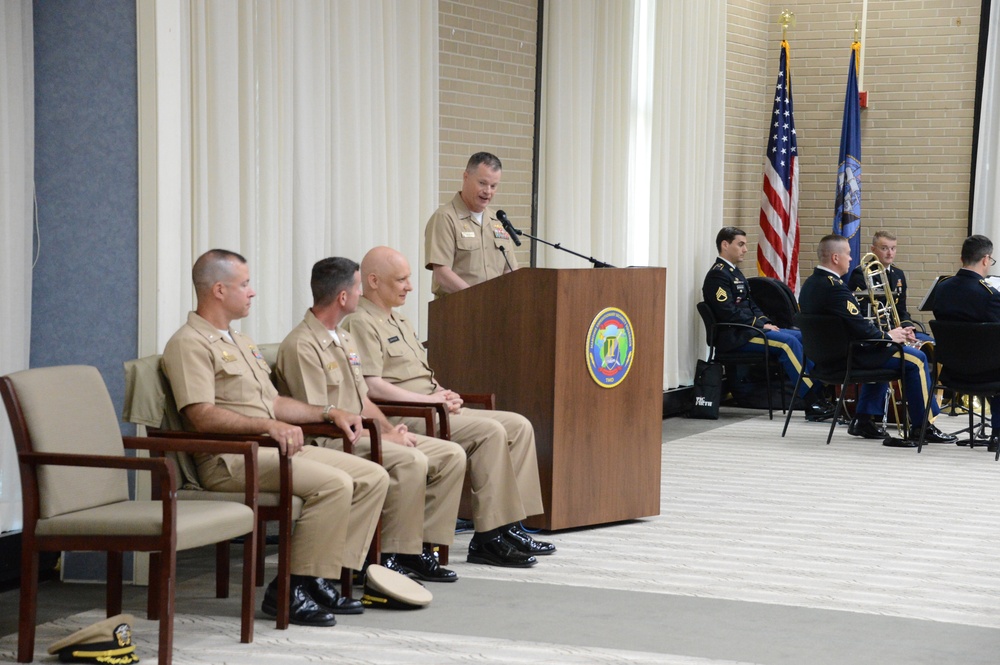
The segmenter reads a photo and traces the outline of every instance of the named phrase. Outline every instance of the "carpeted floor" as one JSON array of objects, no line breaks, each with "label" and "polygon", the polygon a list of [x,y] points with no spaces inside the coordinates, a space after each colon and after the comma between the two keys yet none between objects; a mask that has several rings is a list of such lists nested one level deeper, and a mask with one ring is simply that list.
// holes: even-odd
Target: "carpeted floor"
[{"label": "carpeted floor", "polygon": [[[210,566],[178,584],[174,663],[518,663],[818,663],[993,663],[1000,652],[1000,574],[993,563],[1000,552],[1000,504],[989,499],[1000,480],[1000,467],[985,450],[933,445],[920,454],[849,437],[841,428],[826,447],[826,427],[796,419],[787,438],[780,438],[781,421],[730,413],[718,422],[664,421],[662,515],[627,523],[546,535],[560,550],[529,570],[491,568],[464,563],[468,534],[457,536],[451,567],[462,577],[457,584],[429,586],[436,596],[430,608],[414,612],[369,611],[358,617],[343,617],[336,628],[275,630],[260,614],[253,645],[238,644],[238,601],[213,599]],[[42,587],[40,603],[47,607],[70,594],[92,594],[95,600],[39,626],[36,660],[53,662],[43,651],[50,642],[101,617],[101,587],[49,583]],[[138,619],[134,630],[144,662],[155,661],[156,623]],[[16,591],[0,594],[1,632],[15,632]],[[0,639],[0,662],[13,662],[16,634]],[[127,610],[142,616],[143,594],[135,589],[126,602]]]}]

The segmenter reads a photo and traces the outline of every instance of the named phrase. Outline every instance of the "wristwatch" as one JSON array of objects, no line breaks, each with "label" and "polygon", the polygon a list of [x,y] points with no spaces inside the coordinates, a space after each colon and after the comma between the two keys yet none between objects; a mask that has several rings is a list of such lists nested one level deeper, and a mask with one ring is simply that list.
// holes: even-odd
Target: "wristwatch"
[{"label": "wristwatch", "polygon": [[332,419],[330,417],[330,411],[334,408],[332,404],[328,404],[323,410],[322,415],[323,420],[328,423],[332,423]]}]

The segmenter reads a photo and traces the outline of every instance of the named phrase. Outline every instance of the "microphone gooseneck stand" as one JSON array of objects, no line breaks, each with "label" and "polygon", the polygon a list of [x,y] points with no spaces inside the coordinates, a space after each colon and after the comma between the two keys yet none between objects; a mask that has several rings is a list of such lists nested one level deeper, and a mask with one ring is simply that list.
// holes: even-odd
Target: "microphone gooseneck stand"
[{"label": "microphone gooseneck stand", "polygon": [[[589,261],[596,268],[611,268],[616,267],[611,264],[589,257],[564,247],[559,243],[553,243],[524,232],[513,226],[504,210],[498,210],[495,215],[501,223],[505,231],[510,235],[515,245],[520,246],[520,242],[517,236],[523,236],[528,238]],[[501,246],[503,252],[506,260],[506,253]]]},{"label": "microphone gooseneck stand", "polygon": [[543,239],[531,235],[515,228],[514,231],[517,235],[526,237],[530,239],[544,244],[586,260],[590,262],[595,268],[612,268],[616,266],[609,263],[598,260],[591,256],[586,256],[562,246],[561,243],[553,243]]}]

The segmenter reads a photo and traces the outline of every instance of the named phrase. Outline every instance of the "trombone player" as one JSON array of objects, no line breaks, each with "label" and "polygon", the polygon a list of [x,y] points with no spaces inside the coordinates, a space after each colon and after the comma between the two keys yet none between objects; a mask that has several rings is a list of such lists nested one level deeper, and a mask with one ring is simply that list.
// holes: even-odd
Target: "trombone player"
[{"label": "trombone player", "polygon": [[[819,243],[818,252],[819,264],[803,285],[799,298],[801,311],[806,314],[823,314],[837,316],[844,321],[852,340],[878,339],[902,343],[916,343],[913,327],[897,326],[886,333],[863,316],[858,302],[842,278],[850,265],[851,259],[849,241],[841,235],[832,234],[824,237]],[[906,447],[915,447],[922,423],[929,409],[935,417],[940,409],[933,395],[929,364],[925,355],[919,349],[904,347],[903,358],[890,346],[876,342],[866,346],[855,356],[862,366],[872,368],[897,366],[902,360],[905,379],[910,425]],[[889,384],[884,382],[876,384],[863,384],[858,399],[855,418],[851,421],[848,431],[851,435],[874,439],[886,439],[886,431],[873,420],[872,416],[882,417]],[[928,443],[951,443],[958,440],[955,436],[944,433],[931,423],[925,433],[924,441]]]},{"label": "trombone player", "polygon": [[[870,251],[878,260],[884,270],[885,281],[873,285],[881,291],[871,294],[887,308],[886,297],[891,294],[895,302],[895,308],[899,318],[900,325],[920,328],[913,320],[907,309],[907,283],[905,273],[894,263],[897,247],[897,237],[889,230],[877,230],[873,237]],[[860,265],[852,271],[848,283],[849,289],[855,293],[870,290],[865,275],[865,267]],[[917,328],[915,334],[917,340],[921,342],[933,341],[932,337]],[[874,318],[876,313],[869,311],[869,318]]]},{"label": "trombone player", "polygon": [[[961,253],[962,268],[953,276],[941,280],[935,288],[934,318],[944,321],[989,322],[1000,322],[1000,292],[986,280],[989,270],[997,261],[992,257],[993,242],[984,235],[972,235],[963,242]],[[989,402],[991,413],[991,434],[988,444],[988,452],[996,452],[1000,435],[1000,399],[991,398]],[[988,376],[984,379],[994,380],[994,376]]]}]

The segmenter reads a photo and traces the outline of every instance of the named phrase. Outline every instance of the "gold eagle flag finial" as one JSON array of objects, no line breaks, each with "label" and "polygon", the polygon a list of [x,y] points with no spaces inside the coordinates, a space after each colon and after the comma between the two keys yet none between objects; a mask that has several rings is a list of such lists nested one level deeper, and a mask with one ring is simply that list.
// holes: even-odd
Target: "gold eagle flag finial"
[{"label": "gold eagle flag finial", "polygon": [[787,29],[790,27],[795,28],[795,14],[786,8],[779,14],[778,23],[782,29],[782,41],[785,41]]}]

